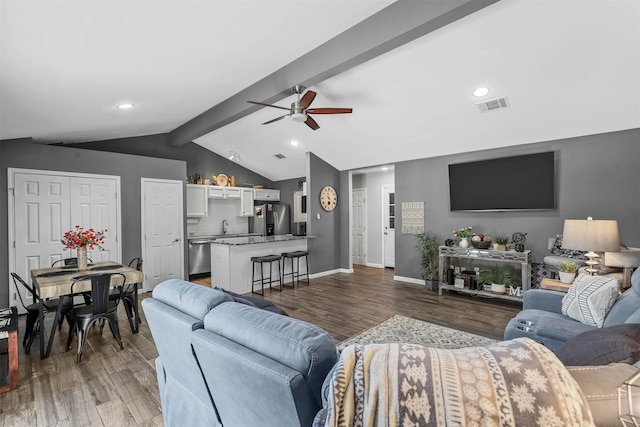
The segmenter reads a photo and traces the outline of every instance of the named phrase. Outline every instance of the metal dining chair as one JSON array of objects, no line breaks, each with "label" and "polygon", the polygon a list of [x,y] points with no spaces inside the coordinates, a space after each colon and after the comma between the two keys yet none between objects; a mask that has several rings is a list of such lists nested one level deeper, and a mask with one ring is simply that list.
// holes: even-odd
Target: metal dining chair
[{"label": "metal dining chair", "polygon": [[[77,257],[69,257],[71,258],[61,259],[56,261],[52,263],[51,267],[55,267],[59,264],[63,264],[65,266],[77,266]],[[87,262],[89,263],[93,263],[92,259],[87,258]]]},{"label": "metal dining chair", "polygon": [[67,342],[67,352],[70,348],[74,334],[78,334],[77,355],[77,363],[81,363],[81,360],[89,329],[96,321],[103,319],[109,322],[110,329],[120,348],[123,349],[123,346],[118,325],[117,308],[117,304],[109,299],[112,277],[117,276],[124,286],[126,279],[122,273],[103,273],[103,274],[78,276],[71,285],[71,297],[73,298],[76,294],[75,286],[81,281],[89,279],[91,282],[91,304],[73,305],[69,313],[72,321],[71,328]]},{"label": "metal dining chair", "polygon": [[[119,304],[121,300],[126,312],[128,321],[132,332],[136,333],[141,322],[138,312],[139,308],[136,304],[137,300],[135,293],[136,291],[136,286],[142,285],[139,283],[125,285],[122,289],[111,289],[109,299],[117,304]],[[141,257],[137,257],[132,259],[128,265],[130,268],[134,268],[139,271],[142,271],[142,267],[143,261]],[[136,317],[138,320],[138,324],[134,324]],[[105,326],[101,323],[101,327]]]},{"label": "metal dining chair", "polygon": [[[32,343],[35,336],[38,332],[44,333],[44,329],[40,323],[40,318],[39,314],[41,300],[43,304],[44,315],[56,312],[60,302],[59,298],[43,300],[33,287],[29,286],[18,274],[12,272],[11,275],[21,304],[27,313],[26,328],[23,340],[23,345],[26,354],[29,354]],[[69,312],[72,306],[71,301],[68,297],[62,297],[62,302],[63,306],[59,323],[59,328],[61,328],[64,319],[66,317],[71,327],[71,321],[69,317]],[[25,304],[21,293],[18,288],[18,283],[27,289],[33,300],[33,304]]]}]

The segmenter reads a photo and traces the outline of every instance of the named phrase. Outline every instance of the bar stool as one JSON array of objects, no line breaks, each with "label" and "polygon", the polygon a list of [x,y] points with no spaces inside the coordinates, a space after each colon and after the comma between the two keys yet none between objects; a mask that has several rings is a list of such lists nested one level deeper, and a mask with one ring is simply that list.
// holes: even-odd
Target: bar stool
[{"label": "bar stool", "polygon": [[[295,251],[293,252],[285,252],[281,254],[283,267],[282,268],[283,276],[282,274],[283,281],[288,275],[292,275],[292,286],[290,287],[295,287],[295,282],[300,283],[300,276],[306,276],[306,281],[303,281],[303,283],[310,284],[308,272],[308,251]],[[300,274],[300,258],[305,257],[305,267],[306,265],[305,273]],[[288,258],[291,262],[291,273],[286,273],[286,261]],[[296,268],[294,272],[294,258],[296,261]]]},{"label": "bar stool", "polygon": [[[264,296],[264,287],[265,283],[269,283],[269,288],[271,289],[274,282],[280,282],[280,288],[275,288],[280,291],[282,290],[282,276],[280,266],[281,255],[272,254],[274,255],[259,256],[257,257],[251,257],[252,265],[252,293],[255,293]],[[274,280],[272,276],[272,266],[273,262],[276,262],[278,267],[278,278]],[[256,263],[260,265],[261,278],[255,280],[255,271]],[[256,282],[260,282],[261,284],[262,293],[254,292],[254,286]],[[266,280],[264,272],[264,265],[266,262],[269,266],[269,272],[268,281]]]}]

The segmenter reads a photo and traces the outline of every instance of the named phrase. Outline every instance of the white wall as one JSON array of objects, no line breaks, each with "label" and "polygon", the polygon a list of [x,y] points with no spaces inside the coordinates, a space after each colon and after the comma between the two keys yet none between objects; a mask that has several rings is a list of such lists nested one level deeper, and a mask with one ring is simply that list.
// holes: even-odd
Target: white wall
[{"label": "white wall", "polygon": [[187,232],[189,237],[194,236],[201,236],[222,235],[222,222],[225,218],[229,224],[227,234],[239,234],[248,232],[248,218],[237,216],[240,208],[240,199],[208,199],[209,203],[208,207],[209,211],[209,215],[200,219],[197,224],[187,224]]},{"label": "white wall", "polygon": [[374,266],[384,267],[382,248],[382,231],[383,227],[382,206],[382,185],[394,185],[394,171],[388,171],[384,172],[369,172],[365,174],[353,174],[353,189],[366,188],[367,192],[367,246],[366,250],[367,258],[367,265]]}]

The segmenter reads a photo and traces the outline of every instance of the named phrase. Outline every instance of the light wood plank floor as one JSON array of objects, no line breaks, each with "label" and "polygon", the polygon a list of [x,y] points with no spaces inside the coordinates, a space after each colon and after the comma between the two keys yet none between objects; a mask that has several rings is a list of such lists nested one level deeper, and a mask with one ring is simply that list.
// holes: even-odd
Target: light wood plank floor
[{"label": "light wood plank floor", "polygon": [[[31,354],[20,353],[20,388],[0,395],[0,426],[119,426],[124,425],[147,426],[162,426],[162,419],[154,363],[157,353],[144,314],[139,334],[132,335],[122,309],[120,327],[125,349],[120,351],[107,328],[103,336],[98,335],[98,328],[92,328],[81,364],[76,364],[74,351],[65,352],[67,325],[56,335],[51,357],[40,361],[37,343],[33,345]],[[362,267],[355,266],[355,274],[340,273],[311,280],[311,285],[301,284],[293,289],[287,287],[283,291],[267,290],[264,297],[286,310],[293,317],[316,324],[328,331],[337,342],[359,333],[396,314],[407,316],[501,340],[507,322],[520,310],[520,305],[501,300],[476,298],[450,293],[439,296],[435,292],[425,291],[424,287],[393,281],[393,270]],[[24,332],[24,318],[21,318],[20,343]],[[210,287],[210,279],[196,281]]]}]

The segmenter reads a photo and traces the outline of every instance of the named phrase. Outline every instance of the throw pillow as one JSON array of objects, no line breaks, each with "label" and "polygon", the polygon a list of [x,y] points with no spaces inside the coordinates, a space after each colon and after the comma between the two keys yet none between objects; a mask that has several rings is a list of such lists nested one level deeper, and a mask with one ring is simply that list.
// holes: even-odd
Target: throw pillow
[{"label": "throw pillow", "polygon": [[576,278],[563,299],[562,304],[562,314],[580,322],[598,327],[602,327],[605,318],[609,310],[617,297],[619,289],[619,284],[617,279],[600,276],[594,276],[581,274]]},{"label": "throw pillow", "polygon": [[618,362],[632,364],[638,362],[638,351],[640,347],[640,324],[628,323],[590,330],[579,334],[567,341],[556,353],[557,357],[567,366],[605,365]]},{"label": "throw pillow", "polygon": [[551,249],[551,254],[558,256],[579,259],[585,259],[587,258],[583,255],[587,252],[578,250],[562,248],[562,244],[563,236],[561,235],[557,235],[554,243]]}]

